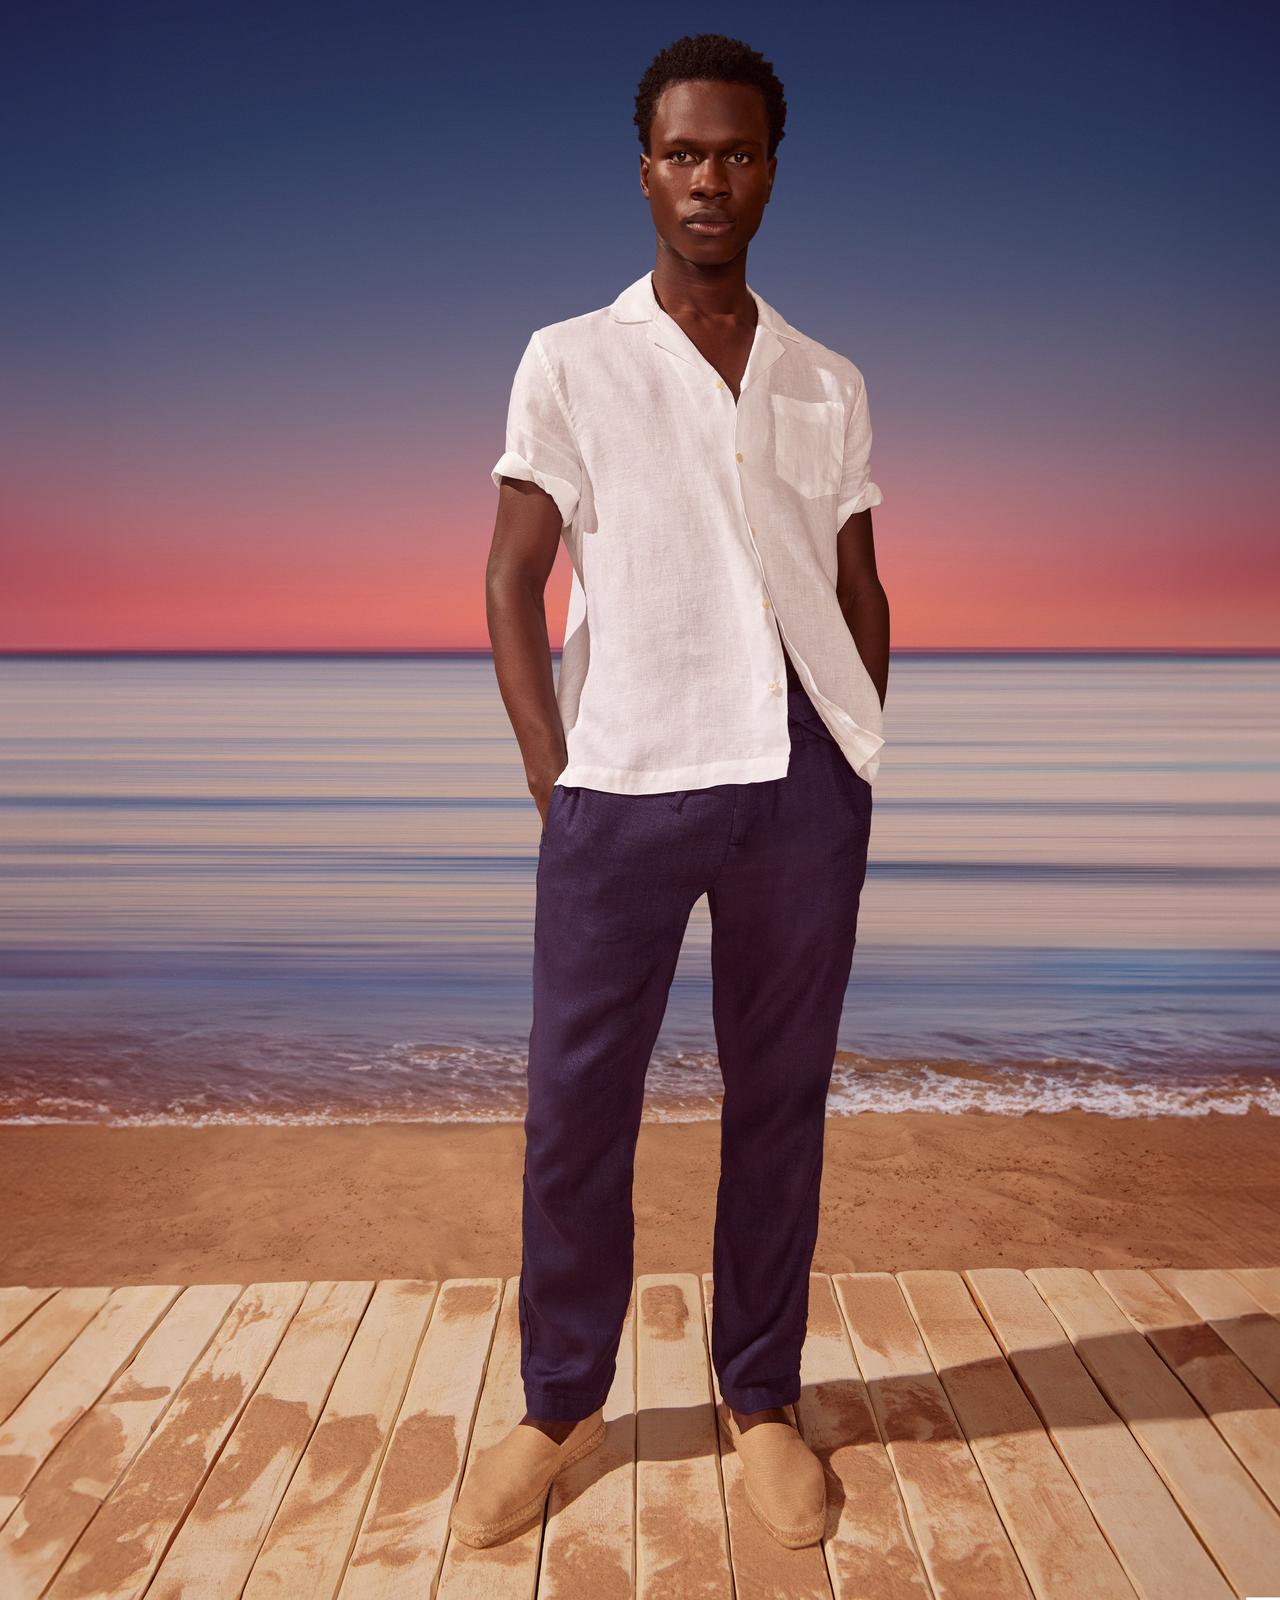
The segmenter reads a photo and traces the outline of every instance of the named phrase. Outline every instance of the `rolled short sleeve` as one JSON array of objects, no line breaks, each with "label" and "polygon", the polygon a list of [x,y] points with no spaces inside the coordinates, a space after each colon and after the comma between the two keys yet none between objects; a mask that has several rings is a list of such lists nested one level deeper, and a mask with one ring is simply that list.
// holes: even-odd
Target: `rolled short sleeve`
[{"label": "rolled short sleeve", "polygon": [[852,514],[882,503],[881,489],[870,479],[870,456],[872,435],[866,386],[860,375],[857,392],[852,402],[846,427],[842,471],[837,510],[837,527],[841,527]]},{"label": "rolled short sleeve", "polygon": [[581,493],[582,467],[574,433],[537,332],[531,337],[515,373],[509,404],[505,451],[490,471],[495,486],[503,476],[535,483],[555,500],[564,526],[570,524]]}]

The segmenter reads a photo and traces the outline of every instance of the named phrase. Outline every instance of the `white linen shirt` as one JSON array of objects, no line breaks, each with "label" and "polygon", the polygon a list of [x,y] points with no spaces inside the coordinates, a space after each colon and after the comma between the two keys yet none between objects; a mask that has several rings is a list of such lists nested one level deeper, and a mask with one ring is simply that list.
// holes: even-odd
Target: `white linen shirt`
[{"label": "white linen shirt", "polygon": [[871,435],[866,385],[855,364],[792,327],[748,285],[759,316],[738,399],[675,320],[658,305],[648,272],[604,308],[542,327],[531,335],[513,379],[504,451],[490,475],[533,481],[556,501],[573,572],[557,691],[568,756],[556,784],[641,794],[774,779],[787,774],[790,750],[783,641],[818,712],[852,767],[869,783],[877,773],[883,737],[881,703],[836,600],[837,534],[847,517],[883,499],[869,475]]}]

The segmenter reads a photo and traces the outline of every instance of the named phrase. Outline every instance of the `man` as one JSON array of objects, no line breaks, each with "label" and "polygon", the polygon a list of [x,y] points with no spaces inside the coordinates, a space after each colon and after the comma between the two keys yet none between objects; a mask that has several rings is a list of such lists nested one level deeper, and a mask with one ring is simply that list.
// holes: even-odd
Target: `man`
[{"label": "man", "polygon": [[[640,178],[657,234],[656,266],[599,310],[539,329],[529,341],[513,385],[486,595],[496,671],[540,816],[519,1314],[526,1417],[471,1466],[451,1518],[460,1539],[481,1546],[509,1537],[540,1515],[553,1477],[597,1446],[633,1280],[632,1172],[646,1074],[692,905],[706,893],[712,925],[713,1014],[724,1092],[713,1266],[712,1356],[753,1510],[779,1541],[793,1547],[819,1540],[825,1524],[825,1474],[784,1409],[798,1397],[823,1153],[824,1116],[863,883],[888,672],[889,610],[875,567],[870,510],[882,497],[869,475],[870,429],[865,383],[853,363],[794,329],[746,283],[746,255],[773,186],[786,102],[768,61],[742,43],[713,34],[682,39],[656,57],[639,87]],[[558,684],[553,684],[542,592],[563,538],[574,575]]]}]

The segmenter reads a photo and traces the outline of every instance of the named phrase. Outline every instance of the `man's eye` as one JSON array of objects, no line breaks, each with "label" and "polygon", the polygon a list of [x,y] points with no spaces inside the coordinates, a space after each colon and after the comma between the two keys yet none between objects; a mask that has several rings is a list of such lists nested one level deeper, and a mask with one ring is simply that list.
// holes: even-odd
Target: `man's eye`
[{"label": "man's eye", "polygon": [[[749,152],[735,152],[731,154],[730,159],[738,160],[743,163],[749,162],[751,158]],[[681,151],[669,152],[667,159],[672,162],[678,161],[682,158],[689,155],[689,152]]]}]

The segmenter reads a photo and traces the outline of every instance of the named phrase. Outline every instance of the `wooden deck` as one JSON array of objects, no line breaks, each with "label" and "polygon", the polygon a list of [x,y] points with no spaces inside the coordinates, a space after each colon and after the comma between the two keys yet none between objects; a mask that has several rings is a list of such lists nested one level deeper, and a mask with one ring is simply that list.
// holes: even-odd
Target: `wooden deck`
[{"label": "wooden deck", "polygon": [[813,1275],[798,1426],[828,1463],[829,1521],[824,1545],[794,1552],[776,1545],[750,1514],[708,1357],[710,1275],[648,1275],[637,1279],[601,1448],[554,1484],[545,1523],[494,1550],[473,1551],[450,1539],[446,1520],[470,1452],[495,1440],[522,1416],[516,1279],[0,1290],[0,1594],[6,1600],[37,1596],[260,1597],[552,1597],[556,1600],[929,1597],[1193,1600],[1280,1593],[1280,1267],[1221,1270],[990,1270]]}]

